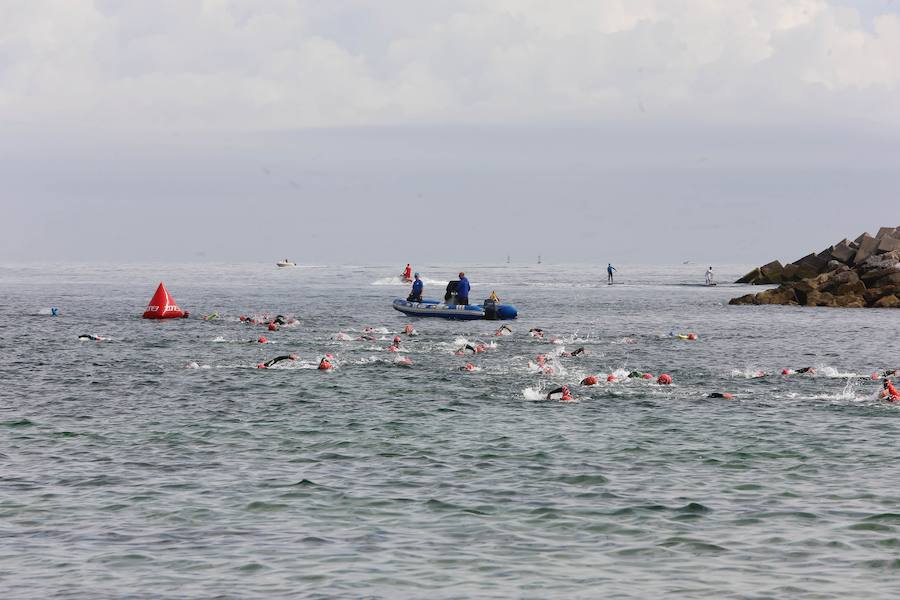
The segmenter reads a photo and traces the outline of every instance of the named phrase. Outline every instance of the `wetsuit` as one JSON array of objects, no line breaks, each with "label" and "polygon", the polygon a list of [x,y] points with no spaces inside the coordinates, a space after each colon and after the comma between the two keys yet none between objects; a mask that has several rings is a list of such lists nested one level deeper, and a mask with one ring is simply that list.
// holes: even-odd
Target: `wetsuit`
[{"label": "wetsuit", "polygon": [[805,368],[798,369],[795,371],[797,374],[810,373],[815,373],[815,368],[813,367],[803,367]]},{"label": "wetsuit", "polygon": [[286,323],[285,317],[281,315],[277,315],[273,321],[272,322],[278,325],[285,325]]},{"label": "wetsuit", "polygon": [[295,360],[295,357],[291,355],[282,355],[284,356],[279,356],[272,359],[264,363],[264,366],[267,368],[273,365],[283,361],[290,360]]},{"label": "wetsuit", "polygon": [[617,270],[609,264],[607,270],[608,274],[608,281],[609,283],[613,283],[613,272]]},{"label": "wetsuit", "polygon": [[644,374],[638,371],[632,371],[626,376],[629,378],[642,378]]},{"label": "wetsuit", "polygon": [[78,336],[79,341],[80,340],[84,339],[94,341],[100,341],[102,338],[99,336],[94,335],[90,334],[83,334]]},{"label": "wetsuit", "polygon": [[505,325],[503,325],[496,331],[502,331],[504,330],[510,333],[512,333],[512,332],[511,328]]},{"label": "wetsuit", "polygon": [[563,387],[559,387],[552,390],[546,395],[546,399],[549,400],[553,399],[552,396],[556,394],[563,394],[565,390],[564,389]]},{"label": "wetsuit", "polygon": [[710,398],[724,398],[727,396],[723,393],[719,392],[714,392],[709,394],[707,397]]},{"label": "wetsuit", "polygon": [[576,357],[580,354],[584,353],[585,351],[586,350],[582,347],[579,348],[569,353],[564,353],[563,356],[570,357]]}]

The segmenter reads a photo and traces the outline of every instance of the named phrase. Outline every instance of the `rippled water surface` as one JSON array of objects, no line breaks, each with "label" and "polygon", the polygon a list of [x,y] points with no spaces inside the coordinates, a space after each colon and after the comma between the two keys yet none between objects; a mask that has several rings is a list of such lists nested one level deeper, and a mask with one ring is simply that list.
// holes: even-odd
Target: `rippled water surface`
[{"label": "rippled water surface", "polygon": [[[274,265],[40,266],[0,267],[0,536],[0,595],[4,598],[306,597],[441,598],[502,597],[557,598],[795,598],[895,597],[900,585],[900,408],[877,400],[872,371],[900,367],[896,343],[900,310],[727,307],[727,299],[746,292],[742,286],[701,287],[705,266],[620,267],[621,285],[607,286],[600,268],[579,266],[467,266],[476,298],[495,290],[521,312],[510,337],[493,337],[497,323],[407,319],[389,307],[407,288],[390,280],[395,267],[303,267],[277,270]],[[139,316],[160,279],[192,319],[147,322]],[[299,324],[274,332],[240,322],[238,316],[267,312],[299,318]],[[632,370],[672,374],[672,387],[641,380],[606,382],[606,376]],[[459,267],[418,265],[433,296]],[[410,367],[384,349],[409,321],[420,334],[400,343]],[[569,382],[577,403],[543,401],[547,390]],[[496,342],[482,355],[459,357],[452,352],[467,341]],[[262,371],[256,364],[293,351],[300,358]],[[782,376],[782,368],[816,367],[816,376]],[[324,353],[336,355],[333,373],[314,369]],[[550,354],[551,375],[537,372],[536,354]],[[596,388],[576,385],[588,374],[602,375]],[[672,332],[698,332],[697,342],[672,339]],[[578,359],[555,356],[579,346],[588,352]],[[377,328],[374,341],[356,340],[368,326]],[[110,338],[100,342],[78,341],[83,332]],[[720,268],[723,281],[748,269]],[[530,327],[543,327],[545,341],[527,336]],[[710,392],[731,392],[733,400],[707,399]],[[206,322],[199,316],[216,310],[222,317]],[[61,317],[49,317],[49,306],[61,307]],[[459,371],[469,361],[479,370]]]}]

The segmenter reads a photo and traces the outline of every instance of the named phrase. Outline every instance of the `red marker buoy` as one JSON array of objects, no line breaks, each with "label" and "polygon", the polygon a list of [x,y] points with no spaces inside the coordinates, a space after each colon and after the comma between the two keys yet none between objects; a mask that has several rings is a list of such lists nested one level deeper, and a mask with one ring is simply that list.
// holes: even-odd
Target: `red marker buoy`
[{"label": "red marker buoy", "polygon": [[157,319],[180,318],[186,314],[178,306],[161,281],[158,287],[142,316],[146,319]]}]

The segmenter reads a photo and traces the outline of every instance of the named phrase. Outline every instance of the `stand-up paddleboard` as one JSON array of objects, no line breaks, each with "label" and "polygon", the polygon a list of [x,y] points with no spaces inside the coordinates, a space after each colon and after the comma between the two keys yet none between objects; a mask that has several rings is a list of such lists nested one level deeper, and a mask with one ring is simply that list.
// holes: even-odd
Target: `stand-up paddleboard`
[{"label": "stand-up paddleboard", "polygon": [[447,304],[434,300],[424,300],[420,302],[412,302],[402,299],[395,299],[392,305],[394,309],[409,316],[432,317],[437,317],[449,319],[476,320],[480,319],[495,320],[508,320],[517,318],[517,309],[510,305],[500,304],[474,305],[461,305]]}]

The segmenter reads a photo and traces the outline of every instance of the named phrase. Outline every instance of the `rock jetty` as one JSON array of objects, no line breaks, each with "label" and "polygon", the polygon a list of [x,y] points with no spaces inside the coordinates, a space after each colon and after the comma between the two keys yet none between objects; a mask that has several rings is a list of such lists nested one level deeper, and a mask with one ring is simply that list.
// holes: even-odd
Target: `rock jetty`
[{"label": "rock jetty", "polygon": [[900,227],[882,227],[875,236],[865,233],[852,241],[845,239],[817,254],[813,253],[787,265],[774,261],[755,269],[737,281],[737,283],[766,284],[782,284],[776,288],[732,299],[729,304],[774,304],[811,306],[900,308]]}]

